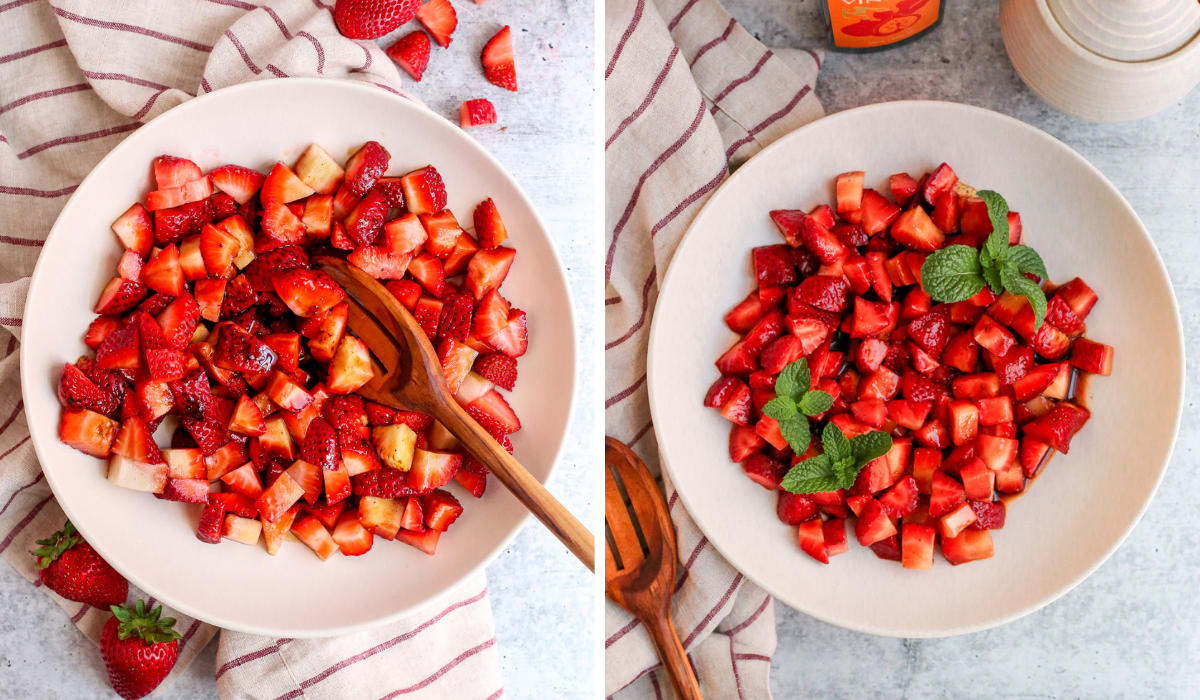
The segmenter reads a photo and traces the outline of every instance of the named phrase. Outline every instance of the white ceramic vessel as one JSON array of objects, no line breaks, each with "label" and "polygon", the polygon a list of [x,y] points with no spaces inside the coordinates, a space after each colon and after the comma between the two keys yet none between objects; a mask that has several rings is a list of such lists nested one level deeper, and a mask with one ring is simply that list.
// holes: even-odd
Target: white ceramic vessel
[{"label": "white ceramic vessel", "polygon": [[[1139,521],[1166,469],[1181,416],[1184,380],[1183,337],[1178,309],[1166,270],[1149,234],[1125,199],[1092,165],[1059,141],[1015,119],[970,106],[931,102],[894,102],[858,108],[823,118],[777,141],[740,168],[709,200],[680,244],[666,276],[654,317],[648,361],[648,389],[662,459],[686,508],[712,544],[739,570],[787,605],[825,621],[862,632],[901,637],[937,637],[982,630],[1026,615],[1069,591],[1105,561]],[[928,172],[945,160],[967,184],[1000,192],[1022,219],[1027,242],[1040,252],[1055,281],[1081,276],[1099,293],[1100,301],[1087,320],[1089,335],[1116,348],[1113,375],[1089,382],[1092,418],[1074,441],[1069,454],[1056,456],[1027,492],[1012,503],[1004,529],[994,531],[995,557],[952,568],[939,554],[931,571],[910,571],[851,541],[849,551],[822,565],[799,550],[795,529],[782,524],[775,514],[777,495],[747,478],[727,454],[730,423],[701,403],[709,386],[719,375],[713,363],[736,339],[721,318],[754,287],[749,254],[753,247],[782,241],[767,215],[774,208],[810,208],[834,201],[834,178],[839,172],[866,170],[868,185],[885,192],[889,174]]]},{"label": "white ceramic vessel", "polygon": [[320,560],[301,543],[288,544],[274,557],[261,546],[250,547],[227,541],[213,547],[194,537],[200,506],[175,503],[114,486],[105,479],[105,463],[61,444],[56,437],[61,408],[54,392],[62,366],[88,351],[82,339],[101,289],[113,274],[122,249],[109,227],[118,215],[152,188],[151,160],[164,153],[190,158],[206,170],[231,162],[267,171],[276,160],[292,163],[310,143],[317,142],[342,162],[366,140],[379,140],[392,155],[389,174],[400,174],[431,163],[442,173],[449,195],[448,206],[467,227],[475,204],[491,196],[504,218],[517,259],[503,286],[506,298],[527,312],[531,343],[521,362],[521,380],[509,399],[524,425],[512,438],[516,455],[533,476],[545,482],[561,453],[574,402],[575,342],[569,287],[549,233],[528,198],[499,162],[461,129],[415,103],[367,84],[319,79],[286,79],[248,83],[210,93],[173,109],[134,132],[97,165],[71,197],[49,235],[30,284],[21,352],[24,401],[33,441],[49,484],[67,515],[107,561],[147,593],[189,615],[225,628],[278,637],[313,637],[347,633],[394,620],[433,603],[497,556],[524,525],[529,513],[496,480],[478,501],[453,483],[450,488],[465,506],[465,513],[441,539],[432,557],[404,544],[379,539],[365,556]]},{"label": "white ceramic vessel", "polygon": [[1059,110],[1087,120],[1101,122],[1125,122],[1150,116],[1178,101],[1200,83],[1200,6],[1193,0],[1002,0],[1000,7],[1001,30],[1007,51],[1016,71],[1035,93]]}]

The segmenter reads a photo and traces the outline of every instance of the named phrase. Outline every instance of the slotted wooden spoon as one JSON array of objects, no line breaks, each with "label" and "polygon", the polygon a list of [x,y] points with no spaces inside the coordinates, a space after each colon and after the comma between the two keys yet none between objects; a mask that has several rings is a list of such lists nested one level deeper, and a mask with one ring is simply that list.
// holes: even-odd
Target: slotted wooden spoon
[{"label": "slotted wooden spoon", "polygon": [[594,536],[465,411],[450,393],[436,352],[417,322],[386,288],[362,271],[338,258],[320,256],[313,259],[315,265],[329,274],[346,290],[350,309],[347,325],[371,350],[375,377],[358,391],[364,398],[392,408],[421,412],[432,416],[460,441],[467,450],[484,464],[497,479],[582,562],[594,573]]},{"label": "slotted wooden spoon", "polygon": [[673,526],[666,502],[653,477],[640,459],[624,443],[606,436],[605,467],[605,584],[606,596],[637,617],[645,627],[681,700],[703,700],[696,676],[671,620],[670,607],[676,579],[677,553]]}]

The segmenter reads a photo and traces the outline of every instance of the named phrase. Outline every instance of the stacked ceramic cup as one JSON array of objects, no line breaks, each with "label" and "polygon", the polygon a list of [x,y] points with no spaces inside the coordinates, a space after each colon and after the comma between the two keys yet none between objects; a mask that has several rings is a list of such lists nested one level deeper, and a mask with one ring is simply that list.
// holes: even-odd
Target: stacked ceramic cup
[{"label": "stacked ceramic cup", "polygon": [[1001,0],[1001,31],[1011,60],[1018,73],[1034,92],[1059,110],[1091,121],[1108,122],[1132,121],[1148,116],[1176,103],[1200,82],[1200,4],[1195,0]]}]

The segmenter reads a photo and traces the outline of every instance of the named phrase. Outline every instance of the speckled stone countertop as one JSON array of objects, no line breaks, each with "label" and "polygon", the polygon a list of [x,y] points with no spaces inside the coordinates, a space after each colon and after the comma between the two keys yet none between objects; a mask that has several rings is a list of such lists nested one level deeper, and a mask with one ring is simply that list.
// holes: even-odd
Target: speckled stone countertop
[{"label": "speckled stone countertop", "polygon": [[[1165,260],[1181,308],[1188,354],[1188,387],[1181,430],[1169,470],[1146,516],[1115,555],[1079,587],[1040,611],[1008,625],[981,633],[940,640],[901,640],[863,635],[826,624],[778,604],[777,609],[778,648],[772,664],[772,688],[775,698],[871,699],[1064,698],[1195,698],[1200,689],[1200,605],[1196,604],[1200,569],[1200,535],[1195,526],[1200,478],[1193,466],[1200,439],[1195,402],[1196,358],[1191,354],[1200,335],[1200,244],[1195,236],[1200,209],[1200,90],[1155,116],[1131,124],[1094,125],[1057,112],[1031,92],[1015,73],[1002,43],[996,2],[950,0],[946,20],[933,34],[899,49],[866,55],[828,54],[815,91],[829,113],[886,100],[927,99],[963,102],[1008,114],[1046,131],[1078,151],[1116,185],[1144,221]],[[768,47],[824,47],[818,0],[725,0],[726,8]]]},{"label": "speckled stone countertop", "polygon": [[[493,0],[482,5],[458,0],[459,27],[448,51],[434,46],[430,66],[419,84],[406,79],[406,87],[436,112],[458,123],[458,106],[466,99],[485,96],[496,105],[500,124],[471,132],[515,177],[535,203],[550,230],[570,279],[576,316],[579,366],[577,402],[565,453],[548,489],[585,523],[594,521],[596,504],[592,479],[597,425],[592,407],[597,383],[594,316],[596,286],[594,121],[596,93],[592,80],[595,50],[592,2],[545,2],[538,0]],[[487,570],[506,698],[591,698],[595,677],[593,577],[537,522],[533,520]],[[86,700],[115,698],[98,652],[47,597],[37,591],[7,565],[0,568],[0,700]],[[479,53],[486,41],[505,23],[512,27],[520,92],[514,94],[486,83],[479,64]],[[217,696],[214,680],[216,639],[165,696],[176,700],[214,700]],[[384,47],[413,28],[408,26],[379,41]]]}]

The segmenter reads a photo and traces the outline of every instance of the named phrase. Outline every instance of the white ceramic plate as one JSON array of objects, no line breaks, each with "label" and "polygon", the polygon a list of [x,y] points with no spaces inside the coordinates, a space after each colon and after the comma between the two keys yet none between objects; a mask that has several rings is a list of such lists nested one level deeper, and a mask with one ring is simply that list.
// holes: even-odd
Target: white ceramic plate
[{"label": "white ceramic plate", "polygon": [[401,174],[432,162],[446,182],[450,207],[466,227],[476,204],[490,195],[504,218],[517,258],[503,288],[506,298],[529,314],[530,348],[521,361],[521,381],[509,400],[522,419],[523,429],[512,437],[516,455],[535,477],[545,482],[560,454],[573,406],[575,369],[574,323],[567,282],[550,237],[529,199],[501,164],[461,129],[416,104],[373,86],[334,80],[286,79],[244,84],[203,96],[173,109],[132,133],[89,174],[64,208],[46,242],[31,283],[26,307],[21,360],[25,407],[35,446],[49,483],[67,515],[106,560],[143,590],[184,613],[223,627],[269,636],[298,637],[343,634],[402,617],[431,603],[494,559],[525,524],[528,513],[495,479],[479,501],[452,484],[466,512],[441,540],[433,558],[401,543],[377,539],[375,549],[361,557],[336,556],[323,563],[301,544],[292,543],[272,558],[263,549],[226,542],[214,547],[194,538],[199,506],[160,501],[151,495],[115,487],[105,479],[105,463],[63,445],[56,439],[60,409],[55,391],[62,366],[88,351],[81,338],[101,289],[113,275],[122,247],[108,226],[118,215],[152,188],[151,160],[164,153],[190,158],[207,170],[229,162],[267,171],[276,160],[292,163],[311,142],[319,143],[342,162],[366,140],[379,140],[392,155],[389,174]]},{"label": "white ceramic plate", "polygon": [[[974,107],[934,102],[896,102],[860,108],[826,117],[779,140],[740,168],[710,199],[677,249],[654,314],[648,363],[650,400],[661,454],[683,502],[708,539],[735,567],[786,604],[822,620],[858,631],[891,636],[936,637],[981,630],[1018,618],[1056,599],[1090,574],[1122,543],[1149,503],[1166,468],[1180,419],[1184,384],[1184,358],[1180,316],[1166,270],[1147,231],[1119,192],[1088,162],[1059,141],[1015,119]],[[767,216],[769,209],[810,207],[834,201],[833,182],[838,172],[866,170],[868,185],[886,193],[889,174],[926,172],[947,161],[967,184],[1000,192],[1021,216],[1027,241],[1040,252],[1056,282],[1082,276],[1101,298],[1088,320],[1089,336],[1115,347],[1114,375],[1091,381],[1092,419],[1073,442],[1070,455],[1057,455],[1027,493],[1013,503],[1004,529],[994,532],[995,557],[954,568],[938,555],[932,571],[909,571],[857,544],[825,566],[802,554],[793,529],[778,522],[775,495],[748,479],[727,454],[729,423],[701,402],[718,373],[713,361],[737,339],[723,324],[722,317],[754,287],[749,250],[782,240]]]}]

